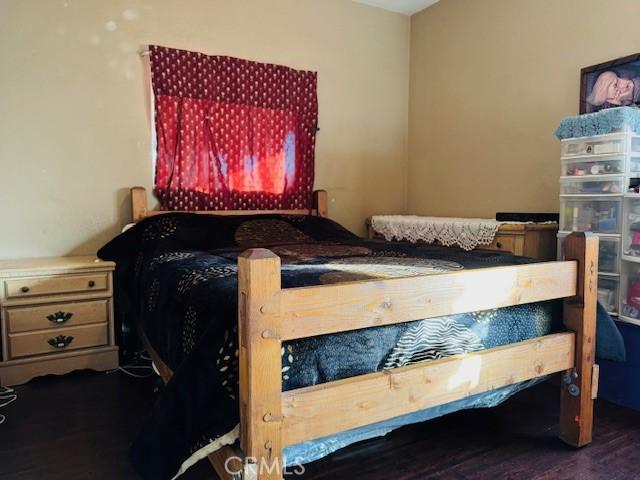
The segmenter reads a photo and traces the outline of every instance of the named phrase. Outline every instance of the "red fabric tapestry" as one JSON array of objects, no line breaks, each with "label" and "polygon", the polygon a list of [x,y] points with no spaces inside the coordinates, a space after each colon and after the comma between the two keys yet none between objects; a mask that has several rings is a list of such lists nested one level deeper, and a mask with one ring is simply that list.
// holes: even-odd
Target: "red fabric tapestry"
[{"label": "red fabric tapestry", "polygon": [[314,173],[314,155],[318,113],[315,72],[299,71],[287,67],[150,45],[150,59],[155,107],[155,125],[157,144],[156,174],[154,192],[164,208],[169,210],[252,209],[296,209],[311,208]]}]

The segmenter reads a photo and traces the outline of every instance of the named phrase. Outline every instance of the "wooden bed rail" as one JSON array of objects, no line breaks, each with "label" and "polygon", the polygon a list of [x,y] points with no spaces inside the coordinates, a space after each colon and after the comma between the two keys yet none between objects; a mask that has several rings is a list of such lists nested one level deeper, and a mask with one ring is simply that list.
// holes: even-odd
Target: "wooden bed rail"
[{"label": "wooden bed rail", "polygon": [[422,276],[364,281],[320,286],[285,289],[263,306],[266,311],[278,311],[281,323],[278,333],[282,340],[289,340],[437,317],[573,296],[576,292],[577,262],[553,262],[470,270]]},{"label": "wooden bed rail", "polygon": [[[561,438],[571,445],[582,446],[591,440],[598,246],[598,238],[589,234],[573,233],[565,241],[565,261],[483,269],[407,278],[354,282],[323,286],[281,289],[280,259],[269,250],[255,249],[243,253],[239,259],[239,299],[241,447],[247,458],[247,470],[261,480],[282,479],[282,449],[286,446],[450,402],[467,396],[564,370],[561,400]],[[355,377],[282,393],[281,352],[282,341],[460,313],[542,301],[564,298],[565,323],[569,331],[487,350]]]},{"label": "wooden bed rail", "polygon": [[[187,212],[207,215],[234,215],[273,214],[308,215],[309,214],[324,217],[328,217],[328,195],[326,191],[322,190],[317,190],[313,192],[313,205],[311,210],[305,209],[277,210],[213,210],[191,211]],[[130,189],[131,197],[131,208],[132,220],[135,224],[147,217],[163,214],[172,213],[176,211],[156,210],[152,210],[148,209],[146,187],[137,186]]]},{"label": "wooden bed rail", "polygon": [[287,446],[314,439],[452,402],[476,394],[572,368],[574,364],[574,351],[575,337],[574,333],[559,333],[543,337],[482,351],[360,376],[289,391],[282,393],[282,444]]}]

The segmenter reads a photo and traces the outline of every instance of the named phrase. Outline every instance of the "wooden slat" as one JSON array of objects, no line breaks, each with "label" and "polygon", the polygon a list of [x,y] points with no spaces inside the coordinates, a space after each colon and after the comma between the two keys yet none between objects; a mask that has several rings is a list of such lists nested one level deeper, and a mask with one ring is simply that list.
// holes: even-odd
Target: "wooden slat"
[{"label": "wooden slat", "polygon": [[313,207],[319,217],[328,217],[328,195],[327,191],[323,190],[315,190],[313,197]]},{"label": "wooden slat", "polygon": [[[571,378],[572,384],[564,384],[561,393],[560,424],[560,439],[573,446],[580,447],[590,443],[592,439],[593,415],[593,390],[596,329],[598,252],[599,248],[598,237],[590,233],[572,233],[564,241],[564,252],[566,260],[574,260],[578,261],[577,280],[577,296],[565,299],[563,319],[566,327],[576,333],[575,378]],[[572,394],[569,385],[579,388],[578,394]]]},{"label": "wooden slat", "polygon": [[261,307],[278,295],[281,285],[280,259],[271,251],[264,249],[252,249],[242,254],[238,259],[238,288],[240,356],[240,443],[242,450],[249,459],[255,460],[260,480],[274,480],[282,478],[281,407],[281,340],[275,336],[279,329],[279,317],[271,312],[266,311]]},{"label": "wooden slat", "polygon": [[598,363],[593,365],[592,376],[592,385],[591,398],[594,400],[598,398],[599,376],[599,367]]},{"label": "wooden slat", "polygon": [[131,200],[132,220],[135,224],[146,217],[148,213],[147,203],[146,188],[139,186],[130,188]]},{"label": "wooden slat", "polygon": [[281,319],[280,337],[284,340],[301,338],[422,319],[542,301],[576,295],[576,262],[550,262],[516,266],[496,267],[417,277],[347,283],[282,290],[279,301],[264,307],[271,312],[280,309]]},{"label": "wooden slat", "polygon": [[173,372],[160,357],[155,350],[151,344],[142,327],[138,323],[137,328],[138,334],[145,349],[149,355],[159,374],[163,382],[167,384],[173,376]]},{"label": "wooden slat", "polygon": [[327,192],[323,190],[314,191],[313,202],[313,209],[264,210],[216,210],[194,211],[175,211],[153,210],[148,209],[146,189],[140,186],[130,188],[131,196],[131,201],[132,221],[136,223],[147,217],[172,213],[194,213],[204,215],[222,215],[226,216],[235,215],[283,214],[286,215],[316,215],[324,217],[328,216],[328,199]]},{"label": "wooden slat", "polygon": [[315,210],[301,209],[292,209],[288,210],[210,210],[188,211],[180,211],[176,210],[172,211],[154,210],[147,211],[146,215],[147,217],[172,213],[187,213],[205,215],[218,215],[222,216],[245,215],[281,214],[284,215],[314,215],[316,214]]},{"label": "wooden slat", "polygon": [[385,372],[378,372],[282,393],[282,410],[284,417],[282,428],[284,445],[291,445],[443,404],[496,388],[567,369],[573,367],[575,334],[571,333],[559,333],[479,352],[422,363]]}]

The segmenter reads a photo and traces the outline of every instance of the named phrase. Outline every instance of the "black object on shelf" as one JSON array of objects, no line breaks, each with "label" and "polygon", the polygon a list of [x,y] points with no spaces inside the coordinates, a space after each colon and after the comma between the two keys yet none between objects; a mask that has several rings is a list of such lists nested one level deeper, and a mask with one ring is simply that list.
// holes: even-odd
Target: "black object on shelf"
[{"label": "black object on shelf", "polygon": [[529,213],[507,212],[496,212],[496,220],[506,222],[559,222],[559,213]]}]

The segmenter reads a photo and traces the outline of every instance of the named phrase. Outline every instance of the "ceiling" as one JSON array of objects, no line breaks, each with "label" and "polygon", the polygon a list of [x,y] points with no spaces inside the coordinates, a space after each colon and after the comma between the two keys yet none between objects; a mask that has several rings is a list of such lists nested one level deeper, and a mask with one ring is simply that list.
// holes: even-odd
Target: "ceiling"
[{"label": "ceiling", "polygon": [[402,13],[406,15],[411,15],[438,2],[440,0],[354,0],[354,1],[396,12]]}]

